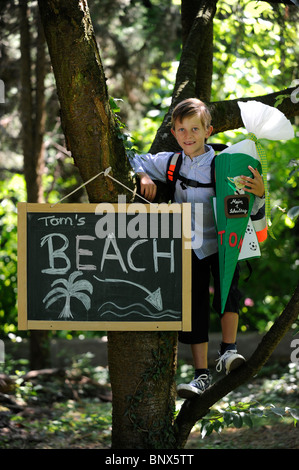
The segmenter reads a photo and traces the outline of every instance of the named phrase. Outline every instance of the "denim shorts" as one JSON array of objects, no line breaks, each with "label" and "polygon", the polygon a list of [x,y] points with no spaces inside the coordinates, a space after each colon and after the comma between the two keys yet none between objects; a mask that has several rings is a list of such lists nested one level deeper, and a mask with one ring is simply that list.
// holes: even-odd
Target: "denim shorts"
[{"label": "denim shorts", "polygon": [[[209,330],[210,316],[210,275],[212,274],[214,281],[214,294],[212,306],[221,317],[221,302],[218,252],[201,260],[192,251],[192,309],[191,313],[192,317],[192,332],[179,332],[179,341],[186,344],[195,344],[208,342],[209,338],[208,334]],[[238,288],[239,274],[239,266],[237,263],[224,311],[225,312],[232,312],[239,313],[241,293]]]}]

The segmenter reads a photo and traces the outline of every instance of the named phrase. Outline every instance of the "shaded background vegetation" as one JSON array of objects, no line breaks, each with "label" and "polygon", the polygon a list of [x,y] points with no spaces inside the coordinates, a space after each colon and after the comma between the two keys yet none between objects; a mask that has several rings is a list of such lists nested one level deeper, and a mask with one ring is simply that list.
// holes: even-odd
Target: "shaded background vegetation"
[{"label": "shaded background vegetation", "polygon": [[[5,102],[0,104],[0,228],[1,234],[0,281],[0,338],[15,340],[28,334],[17,330],[17,202],[27,200],[28,180],[26,185],[24,170],[24,156],[27,150],[24,140],[28,135],[23,97],[30,92],[33,148],[37,154],[37,123],[42,139],[40,150],[41,202],[56,202],[81,184],[80,178],[66,149],[62,130],[60,126],[59,107],[47,51],[38,27],[38,11],[36,1],[3,1],[0,6],[1,42],[0,76],[5,86]],[[119,119],[126,124],[125,133],[131,136],[129,144],[140,153],[147,151],[169,105],[181,51],[180,3],[176,0],[132,0],[94,1],[89,2],[94,27],[104,64],[109,92],[119,106]],[[298,11],[297,7],[244,0],[240,2],[229,0],[219,2],[214,23],[214,66],[211,101],[248,97],[277,91],[296,83],[298,71]],[[241,284],[244,294],[240,327],[242,332],[267,330],[290,298],[298,279],[298,225],[292,208],[298,204],[298,145],[296,139],[286,142],[264,142],[268,157],[270,193],[276,240],[269,238],[263,246],[261,259],[252,261],[253,273],[249,282]],[[234,143],[245,138],[246,132],[240,129],[212,136],[212,142]],[[82,202],[87,200],[84,190],[79,190],[64,202]],[[74,332],[60,332],[55,335],[73,338]],[[22,6],[26,11],[27,30],[22,21]],[[28,48],[21,53],[21,46],[26,38]],[[212,330],[218,330],[216,318],[212,322]],[[244,280],[248,273],[244,264],[242,272]],[[40,76],[44,85],[40,89]],[[296,117],[292,123],[297,128]],[[24,75],[30,80],[24,83]]]}]

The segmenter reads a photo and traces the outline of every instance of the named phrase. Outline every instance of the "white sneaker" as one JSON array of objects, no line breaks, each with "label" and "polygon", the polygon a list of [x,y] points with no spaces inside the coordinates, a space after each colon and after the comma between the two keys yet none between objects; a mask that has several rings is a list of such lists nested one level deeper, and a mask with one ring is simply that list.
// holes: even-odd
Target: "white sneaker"
[{"label": "white sneaker", "polygon": [[219,351],[219,358],[215,361],[218,362],[218,363],[216,367],[217,372],[221,372],[223,366],[226,373],[227,374],[240,366],[245,362],[245,358],[242,355],[238,354],[236,349],[229,349],[224,352],[221,356]]}]

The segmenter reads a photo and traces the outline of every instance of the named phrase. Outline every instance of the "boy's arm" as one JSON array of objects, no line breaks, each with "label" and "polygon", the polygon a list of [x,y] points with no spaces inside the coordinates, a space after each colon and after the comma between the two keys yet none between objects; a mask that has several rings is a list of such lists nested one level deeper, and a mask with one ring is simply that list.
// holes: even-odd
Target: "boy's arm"
[{"label": "boy's arm", "polygon": [[166,172],[167,164],[169,157],[173,154],[170,152],[162,152],[155,155],[149,154],[136,155],[129,160],[132,167],[135,172],[139,175],[140,181],[140,187],[141,195],[148,200],[151,201],[155,198],[156,194],[157,188],[153,180],[166,181]]},{"label": "boy's arm", "polygon": [[144,173],[138,173],[140,181],[140,192],[141,196],[142,196],[149,201],[153,201],[156,195],[157,190],[157,186],[147,174],[147,173],[142,172]]}]

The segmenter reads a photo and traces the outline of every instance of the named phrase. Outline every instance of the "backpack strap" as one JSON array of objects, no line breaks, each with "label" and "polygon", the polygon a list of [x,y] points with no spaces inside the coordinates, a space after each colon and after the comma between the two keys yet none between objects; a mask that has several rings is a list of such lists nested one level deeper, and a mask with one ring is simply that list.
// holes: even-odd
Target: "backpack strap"
[{"label": "backpack strap", "polygon": [[166,176],[167,185],[169,192],[170,200],[173,201],[174,197],[175,187],[177,179],[182,162],[182,152],[177,152],[177,153],[172,154],[167,163]]},{"label": "backpack strap", "polygon": [[189,179],[179,174],[177,177],[181,182],[181,185],[182,189],[186,189],[187,186],[198,188],[198,187],[202,187],[206,188],[213,187],[213,183],[212,181],[209,183],[201,183],[195,180]]},{"label": "backpack strap", "polygon": [[211,178],[211,182],[213,189],[214,187],[215,194],[216,192],[216,185],[215,168],[215,160],[217,155],[214,155],[214,156],[211,163],[211,175],[210,173]]},{"label": "backpack strap", "polygon": [[196,187],[213,187],[213,183],[201,183],[195,180],[189,179],[181,175],[180,175],[179,171],[182,163],[182,153],[178,152],[173,154],[168,160],[167,169],[166,176],[167,174],[167,182],[174,190],[176,181],[179,179],[181,182],[182,189],[186,189],[187,186]]},{"label": "backpack strap", "polygon": [[176,152],[178,153],[175,153],[169,158],[167,166],[167,181],[174,182],[174,184],[175,184],[182,162],[182,153],[180,152]]},{"label": "backpack strap", "polygon": [[[211,163],[211,183],[201,183],[195,180],[189,179],[183,176],[179,173],[182,162],[182,152],[177,152],[172,155],[169,159],[167,164],[166,177],[168,186],[171,191],[172,199],[174,194],[176,181],[180,179],[182,188],[185,189],[189,186],[197,188],[198,187],[202,187],[207,188],[212,187],[216,191],[215,170],[215,162],[216,154]],[[228,147],[224,144],[219,144],[208,144],[216,151],[221,151]]]}]

